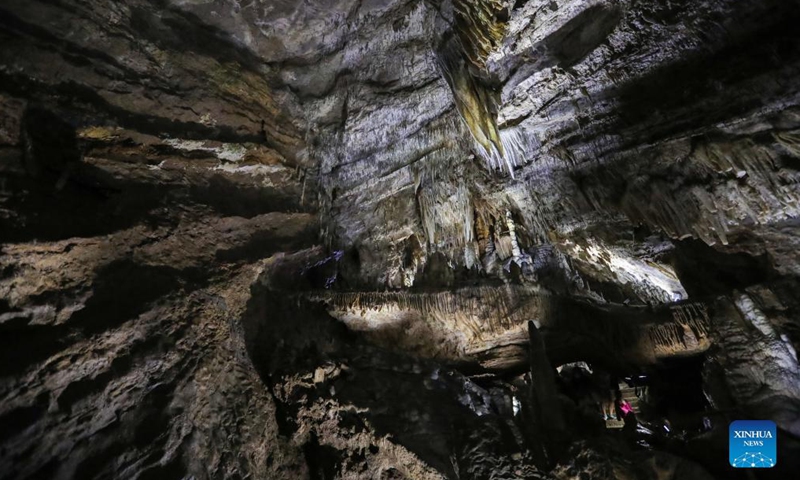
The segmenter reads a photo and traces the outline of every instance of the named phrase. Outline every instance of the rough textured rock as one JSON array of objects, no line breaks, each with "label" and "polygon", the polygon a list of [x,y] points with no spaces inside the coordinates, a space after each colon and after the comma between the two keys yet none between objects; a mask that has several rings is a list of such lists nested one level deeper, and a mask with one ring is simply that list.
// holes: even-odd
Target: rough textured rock
[{"label": "rough textured rock", "polygon": [[[779,467],[756,478],[789,478],[800,446],[799,206],[800,126],[798,4],[787,0],[323,0],[313,2],[213,0],[6,0],[0,11],[0,478],[383,478],[743,478],[725,464],[724,437],[730,418],[775,419],[782,438]],[[616,377],[647,372],[657,384],[686,373],[685,392],[706,402],[691,412],[643,412],[644,430],[610,438],[586,407],[599,390],[559,375],[560,400],[574,445],[549,473],[531,456],[527,321],[536,321],[553,368],[579,361]],[[646,433],[662,416],[673,418],[681,438]],[[714,429],[697,434],[691,415],[713,416]]]}]

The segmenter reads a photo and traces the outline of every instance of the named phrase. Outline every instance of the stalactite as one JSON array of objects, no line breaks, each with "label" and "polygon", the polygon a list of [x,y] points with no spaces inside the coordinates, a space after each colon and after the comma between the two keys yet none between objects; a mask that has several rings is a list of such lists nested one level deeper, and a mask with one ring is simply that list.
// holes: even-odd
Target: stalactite
[{"label": "stalactite", "polygon": [[794,131],[773,133],[773,136],[777,142],[796,158],[800,158],[800,131]]},{"label": "stalactite", "polygon": [[671,306],[670,311],[673,321],[651,326],[648,330],[648,336],[657,355],[669,355],[684,352],[688,352],[706,348],[709,344],[709,333],[710,325],[706,306],[701,303],[687,303]]},{"label": "stalactite", "polygon": [[502,0],[454,0],[453,4],[456,18],[456,31],[462,43],[467,58],[477,69],[484,69],[486,60],[491,52],[497,47],[505,34],[506,22],[498,20],[499,13],[507,7]]},{"label": "stalactite", "polygon": [[709,319],[705,305],[700,303],[691,303],[678,305],[671,307],[673,318],[678,324],[690,328],[695,335],[699,337],[707,337],[709,332]]},{"label": "stalactite", "polygon": [[395,307],[400,310],[414,310],[429,318],[454,319],[458,323],[462,323],[477,337],[482,332],[500,333],[517,327],[532,319],[541,319],[549,310],[549,297],[541,292],[520,286],[509,285],[510,290],[493,287],[466,288],[449,292],[317,292],[304,296],[312,301],[320,301],[328,305],[331,310],[355,312],[363,316],[369,311],[382,312]]},{"label": "stalactite", "polygon": [[651,328],[649,335],[655,349],[668,352],[679,352],[687,349],[683,336],[683,330],[679,325],[672,323],[667,324],[659,325]]},{"label": "stalactite", "polygon": [[437,55],[440,69],[452,92],[459,113],[476,143],[476,150],[487,163],[488,168],[494,170],[506,170],[513,178],[515,167],[524,164],[527,152],[536,147],[532,139],[516,128],[499,129],[497,122],[498,93],[485,85],[482,77],[486,76],[486,61],[490,53],[499,47],[506,29],[506,22],[500,19],[499,13],[508,8],[502,0],[455,0],[453,4],[455,17],[455,36],[444,43]]},{"label": "stalactite", "polygon": [[417,201],[425,240],[431,251],[443,251],[451,261],[464,264],[469,268],[475,264],[479,256],[475,248],[475,213],[473,209],[472,195],[465,179],[464,164],[444,172],[422,170],[418,176]]}]

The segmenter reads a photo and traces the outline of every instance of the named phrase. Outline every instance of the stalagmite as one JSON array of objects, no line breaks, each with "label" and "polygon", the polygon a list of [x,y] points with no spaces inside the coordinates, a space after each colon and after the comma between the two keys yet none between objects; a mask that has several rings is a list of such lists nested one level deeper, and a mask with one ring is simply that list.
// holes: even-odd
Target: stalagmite
[{"label": "stalagmite", "polygon": [[[533,321],[527,322],[529,338],[529,355],[530,369],[529,400],[530,404],[528,417],[530,425],[530,431],[529,440],[533,447],[540,468],[552,467],[557,461],[566,446],[565,423],[557,395],[557,391],[555,383],[554,370],[547,357],[542,337]],[[540,448],[544,449],[541,454],[536,451]]]}]

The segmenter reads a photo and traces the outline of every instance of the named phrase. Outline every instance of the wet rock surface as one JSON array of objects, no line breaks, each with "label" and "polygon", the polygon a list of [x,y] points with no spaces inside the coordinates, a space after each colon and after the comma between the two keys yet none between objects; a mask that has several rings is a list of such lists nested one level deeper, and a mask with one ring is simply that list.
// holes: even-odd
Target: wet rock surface
[{"label": "wet rock surface", "polygon": [[[0,7],[0,478],[612,479],[791,478],[800,448],[798,173],[800,150],[798,8],[795,2],[772,0],[529,0],[123,1],[6,0]],[[744,474],[727,466],[727,422],[740,418],[774,419],[779,429],[779,467]],[[637,426],[628,422],[619,432],[604,430],[596,405],[607,400],[611,378],[649,378]],[[568,447],[544,440],[536,363],[561,370],[547,399],[563,418]],[[533,355],[531,324],[547,355]]]}]

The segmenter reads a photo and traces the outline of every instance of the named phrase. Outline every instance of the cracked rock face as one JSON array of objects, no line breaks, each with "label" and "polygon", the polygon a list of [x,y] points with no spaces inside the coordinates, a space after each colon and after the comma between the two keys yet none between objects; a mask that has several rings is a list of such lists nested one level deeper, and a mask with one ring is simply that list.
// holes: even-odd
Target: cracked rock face
[{"label": "cracked rock face", "polygon": [[[77,478],[314,479],[650,479],[753,478],[727,466],[727,423],[734,419],[771,419],[779,429],[779,465],[755,478],[790,478],[800,455],[800,256],[800,45],[796,33],[800,7],[787,0],[316,0],[106,0],[5,0],[0,12],[0,479]],[[616,437],[597,418],[611,379],[649,378],[636,426],[629,422]]]}]

